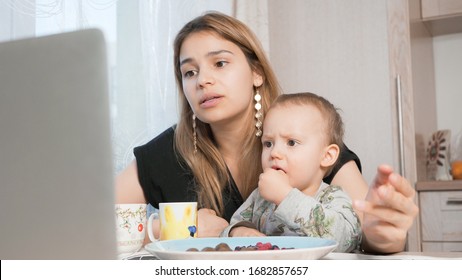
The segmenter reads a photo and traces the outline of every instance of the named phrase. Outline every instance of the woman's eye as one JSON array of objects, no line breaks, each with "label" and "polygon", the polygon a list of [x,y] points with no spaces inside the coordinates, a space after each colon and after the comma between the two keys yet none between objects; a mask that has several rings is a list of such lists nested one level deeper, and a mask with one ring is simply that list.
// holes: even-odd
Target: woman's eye
[{"label": "woman's eye", "polygon": [[287,142],[288,146],[295,146],[296,145],[296,141],[292,140],[290,140]]},{"label": "woman's eye", "polygon": [[216,61],[216,66],[219,68],[225,67],[224,66],[228,63],[225,61],[218,61],[217,63]]},{"label": "woman's eye", "polygon": [[183,76],[186,78],[189,78],[194,76],[197,71],[193,70],[188,71],[184,72]]}]

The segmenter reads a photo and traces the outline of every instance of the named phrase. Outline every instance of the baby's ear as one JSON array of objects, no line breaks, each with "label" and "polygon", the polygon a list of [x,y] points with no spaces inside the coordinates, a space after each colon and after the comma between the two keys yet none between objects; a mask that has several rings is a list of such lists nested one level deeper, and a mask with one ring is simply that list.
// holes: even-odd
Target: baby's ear
[{"label": "baby's ear", "polygon": [[327,146],[324,151],[324,155],[321,162],[321,166],[324,167],[329,167],[333,165],[336,161],[339,155],[340,151],[340,150],[339,146],[335,144],[330,144],[332,145]]}]

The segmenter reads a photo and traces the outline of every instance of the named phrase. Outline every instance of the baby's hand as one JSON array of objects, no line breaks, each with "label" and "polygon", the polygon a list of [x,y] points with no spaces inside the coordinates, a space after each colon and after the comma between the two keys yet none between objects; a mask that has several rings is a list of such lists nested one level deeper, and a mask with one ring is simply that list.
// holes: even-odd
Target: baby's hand
[{"label": "baby's hand", "polygon": [[263,236],[267,236],[255,229],[242,226],[240,226],[232,229],[229,234],[230,237],[246,237]]},{"label": "baby's hand", "polygon": [[285,172],[281,170],[277,170],[270,168],[266,168],[262,174],[260,174],[258,186],[259,192],[262,197],[266,200],[279,205],[292,189],[290,185],[288,176]]}]

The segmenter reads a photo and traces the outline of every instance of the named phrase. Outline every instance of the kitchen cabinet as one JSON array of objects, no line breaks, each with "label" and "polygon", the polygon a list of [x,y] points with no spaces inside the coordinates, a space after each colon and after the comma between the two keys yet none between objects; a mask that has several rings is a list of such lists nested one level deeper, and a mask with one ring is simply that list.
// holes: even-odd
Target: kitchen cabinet
[{"label": "kitchen cabinet", "polygon": [[422,18],[429,29],[433,36],[442,35],[452,33],[457,33],[462,32],[462,0],[421,0],[422,9]]},{"label": "kitchen cabinet", "polygon": [[421,0],[422,9],[422,18],[425,20],[436,18],[448,18],[453,17],[462,16],[462,1],[458,0]]},{"label": "kitchen cabinet", "polygon": [[[420,16],[420,0],[411,0],[363,1],[359,0],[343,1],[328,0],[324,1],[311,0],[287,1],[268,0],[269,21],[269,56],[285,92],[311,91],[324,96],[340,108],[345,124],[346,135],[345,141],[349,147],[359,155],[363,166],[363,175],[368,182],[372,181],[378,165],[382,163],[391,164],[414,185],[419,177],[425,177],[424,154],[426,140],[425,136],[436,130],[436,117],[432,46],[432,39]],[[408,233],[408,251],[419,251],[421,246],[420,239],[419,218]]]},{"label": "kitchen cabinet", "polygon": [[422,252],[451,252],[453,251],[462,252],[462,180],[456,180],[454,181],[419,182],[415,185],[419,195],[419,200],[421,215],[421,228]]}]

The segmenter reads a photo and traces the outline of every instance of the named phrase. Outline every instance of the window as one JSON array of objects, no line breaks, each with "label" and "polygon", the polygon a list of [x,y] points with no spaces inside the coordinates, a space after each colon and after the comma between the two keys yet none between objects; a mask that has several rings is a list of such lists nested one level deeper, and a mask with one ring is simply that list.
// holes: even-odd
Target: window
[{"label": "window", "polygon": [[173,72],[172,44],[175,34],[186,22],[208,10],[216,10],[228,14],[233,12],[233,0],[200,0],[196,1],[182,0],[136,1],[126,0],[0,0],[0,42],[34,36],[39,36],[87,28],[99,28],[104,32],[108,47],[112,132],[115,174],[124,168],[133,158],[132,148],[144,143],[175,123],[178,117],[177,106],[177,92]]}]

